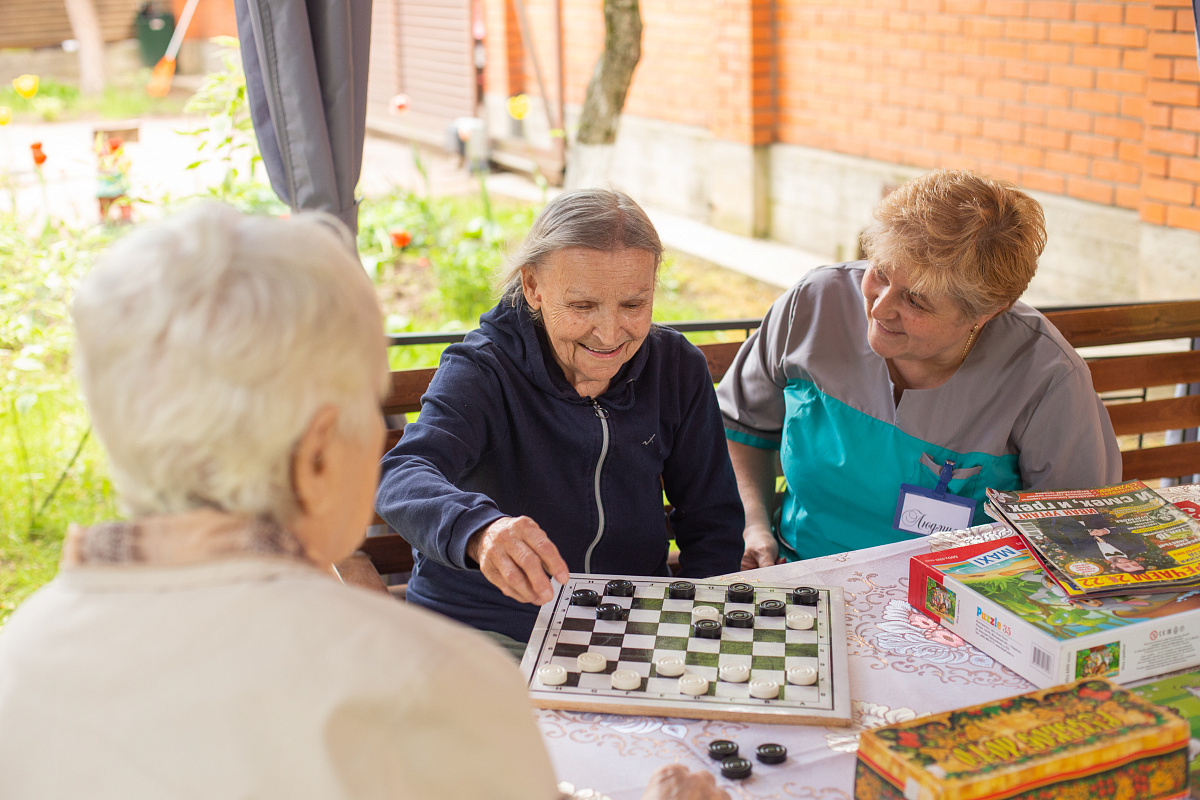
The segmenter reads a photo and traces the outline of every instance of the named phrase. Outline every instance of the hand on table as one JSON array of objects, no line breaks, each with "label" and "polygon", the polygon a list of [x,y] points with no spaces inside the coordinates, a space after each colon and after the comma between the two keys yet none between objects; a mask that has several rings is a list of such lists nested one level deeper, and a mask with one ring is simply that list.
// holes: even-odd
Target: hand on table
[{"label": "hand on table", "polygon": [[730,795],[717,787],[713,775],[707,772],[689,772],[683,765],[674,764],[662,767],[652,775],[642,800],[730,800]]},{"label": "hand on table", "polygon": [[741,569],[745,570],[785,563],[785,559],[779,557],[778,545],[773,534],[770,530],[755,526],[746,528],[744,535],[745,548],[741,563]]},{"label": "hand on table", "polygon": [[522,516],[501,518],[472,535],[467,545],[466,554],[478,563],[484,576],[507,596],[523,603],[545,604],[553,598],[553,592],[548,575],[564,585],[569,578],[569,570],[555,546],[532,518]]}]

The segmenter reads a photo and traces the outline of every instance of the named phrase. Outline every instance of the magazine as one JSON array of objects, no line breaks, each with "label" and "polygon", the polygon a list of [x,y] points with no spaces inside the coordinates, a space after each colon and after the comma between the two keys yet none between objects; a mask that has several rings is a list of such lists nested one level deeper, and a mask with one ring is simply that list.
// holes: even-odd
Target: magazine
[{"label": "magazine", "polygon": [[1139,480],[1100,488],[1052,492],[1019,492],[988,490],[987,512],[1007,525],[1027,542],[1031,553],[1070,598],[1178,590],[1200,584],[1200,525]]}]

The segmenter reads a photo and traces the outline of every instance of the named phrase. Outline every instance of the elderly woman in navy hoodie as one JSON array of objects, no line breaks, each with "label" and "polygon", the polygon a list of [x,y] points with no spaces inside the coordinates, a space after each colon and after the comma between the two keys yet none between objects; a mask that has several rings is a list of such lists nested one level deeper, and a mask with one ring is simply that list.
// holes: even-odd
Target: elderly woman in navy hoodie
[{"label": "elderly woman in navy hoodie", "polygon": [[701,578],[738,570],[743,550],[744,516],[723,435],[722,421],[704,356],[677,332],[652,325],[652,307],[663,245],[644,211],[625,194],[606,190],[586,190],[562,195],[545,208],[510,262],[503,297],[462,344],[448,347],[423,402],[419,420],[407,426],[401,442],[384,457],[376,506],[381,516],[414,546],[417,564],[408,586],[407,599],[487,632],[517,652],[530,635],[538,607],[553,597],[549,576],[565,583],[568,571],[667,577],[668,531],[663,519],[663,490],[673,507],[669,521],[680,550],[681,576]]}]

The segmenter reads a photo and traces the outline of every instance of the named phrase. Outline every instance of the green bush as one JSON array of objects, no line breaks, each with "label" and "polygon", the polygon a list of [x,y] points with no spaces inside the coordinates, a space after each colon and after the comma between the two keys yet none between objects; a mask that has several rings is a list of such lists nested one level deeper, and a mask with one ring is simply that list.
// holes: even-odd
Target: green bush
[{"label": "green bush", "polygon": [[72,287],[91,265],[94,256],[113,238],[110,229],[75,230],[60,224],[47,225],[39,231],[27,231],[14,215],[0,213],[0,303],[0,432],[0,550],[0,624],[23,597],[54,575],[60,543],[69,522],[87,523],[114,515],[115,503],[99,447],[91,438],[86,412],[80,400],[69,367],[73,337],[67,311]]}]

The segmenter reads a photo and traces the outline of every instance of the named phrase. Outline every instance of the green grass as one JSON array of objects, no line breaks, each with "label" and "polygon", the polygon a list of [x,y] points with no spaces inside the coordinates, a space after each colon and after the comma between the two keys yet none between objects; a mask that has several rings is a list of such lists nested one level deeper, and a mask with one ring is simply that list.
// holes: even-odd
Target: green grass
[{"label": "green grass", "polygon": [[[89,433],[86,414],[69,371],[71,336],[66,312],[72,287],[115,232],[106,228],[76,231],[54,223],[32,232],[11,214],[0,214],[0,376],[0,519],[0,626],[23,599],[56,574],[62,542],[70,523],[87,525],[119,515],[101,446]],[[529,228],[538,206],[479,195],[426,201],[408,192],[365,201],[359,243],[365,265],[374,275],[390,331],[468,330],[477,326],[478,315],[494,305],[496,294],[491,281],[506,252]],[[655,299],[655,321],[759,317],[781,292],[682,253],[668,253]],[[392,348],[389,355],[392,369],[436,366],[444,345]],[[408,229],[414,237],[408,248],[392,248],[389,232]],[[697,342],[722,338],[722,334],[699,334]],[[61,91],[51,84],[46,96],[56,97]]]},{"label": "green grass", "polygon": [[143,70],[132,82],[125,84],[109,84],[100,95],[92,97],[82,95],[77,86],[60,82],[52,78],[43,78],[34,97],[27,99],[18,95],[11,83],[0,85],[0,106],[6,106],[12,110],[14,121],[30,123],[63,121],[83,117],[98,117],[104,119],[126,119],[145,116],[173,116],[182,113],[186,98],[177,92],[162,98],[153,98],[147,95],[145,86],[150,70]]},{"label": "green grass", "polygon": [[87,416],[79,399],[70,389],[43,395],[28,411],[17,411],[15,402],[0,410],[0,625],[21,601],[56,574],[62,540],[70,523],[87,524],[117,516],[117,508],[102,449],[88,433]]}]

